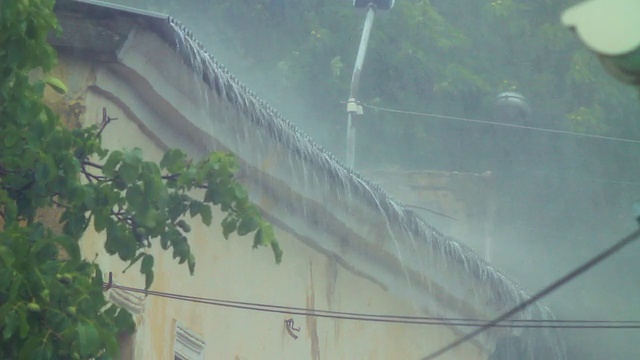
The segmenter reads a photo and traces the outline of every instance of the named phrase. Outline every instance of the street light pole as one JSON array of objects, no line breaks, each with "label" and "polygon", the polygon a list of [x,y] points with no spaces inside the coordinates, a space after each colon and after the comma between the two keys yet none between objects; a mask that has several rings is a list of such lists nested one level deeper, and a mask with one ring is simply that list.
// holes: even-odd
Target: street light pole
[{"label": "street light pole", "polygon": [[355,64],[351,82],[349,99],[347,103],[347,134],[346,165],[352,168],[354,167],[355,157],[356,128],[355,123],[355,115],[362,115],[362,108],[356,101],[362,67],[364,62],[371,30],[376,10],[376,5],[370,2],[367,6],[367,12]]}]

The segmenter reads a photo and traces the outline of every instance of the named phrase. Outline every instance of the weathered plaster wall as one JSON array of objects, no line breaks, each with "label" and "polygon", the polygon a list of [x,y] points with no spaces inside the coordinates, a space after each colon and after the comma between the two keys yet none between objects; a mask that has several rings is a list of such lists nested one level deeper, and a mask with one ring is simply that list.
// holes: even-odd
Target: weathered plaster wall
[{"label": "weathered plaster wall", "polygon": [[491,258],[492,242],[496,212],[496,199],[493,175],[489,171],[481,174],[437,171],[410,171],[395,169],[374,169],[363,172],[366,176],[380,184],[396,198],[406,204],[417,206],[413,208],[428,222],[443,232],[452,236],[468,245],[487,260]]},{"label": "weathered plaster wall", "polygon": [[[202,337],[206,344],[206,358],[238,360],[271,359],[418,359],[455,339],[458,335],[446,327],[383,324],[264,313],[198,304],[150,296],[140,302],[142,312],[136,316],[139,327],[135,340],[135,359],[172,359],[176,320]],[[203,297],[352,312],[405,315],[428,316],[424,311],[416,310],[416,304],[399,299],[371,280],[347,270],[332,259],[306,245],[303,241],[280,227],[275,228],[285,255],[282,264],[276,265],[269,249],[251,251],[251,239],[232,237],[228,242],[221,238],[221,230],[217,225],[210,228],[193,226],[190,243],[197,258],[196,275],[190,277],[186,266],[177,265],[169,252],[163,253],[156,242],[151,250],[156,257],[156,276],[152,290],[177,293]],[[100,122],[105,107],[109,116],[118,118],[104,132],[104,145],[112,149],[140,147],[150,159],[159,159],[165,145],[182,147],[194,154],[201,153],[207,149],[198,148],[188,131],[174,136],[168,123],[174,114],[164,111],[163,105],[147,99],[130,85],[132,78],[123,76],[123,70],[104,63],[91,64],[63,54],[56,73],[69,85],[70,94],[55,100],[63,110],[67,104],[81,103],[85,110],[80,119],[85,126]],[[116,284],[142,288],[143,280],[135,267],[123,274],[124,265],[115,257],[109,257],[103,250],[104,236],[90,232],[81,242],[86,259],[96,259],[105,271],[113,271]],[[442,359],[486,359],[477,344],[471,343],[447,354]],[[291,317],[301,329],[296,341],[285,330],[284,320]]]}]

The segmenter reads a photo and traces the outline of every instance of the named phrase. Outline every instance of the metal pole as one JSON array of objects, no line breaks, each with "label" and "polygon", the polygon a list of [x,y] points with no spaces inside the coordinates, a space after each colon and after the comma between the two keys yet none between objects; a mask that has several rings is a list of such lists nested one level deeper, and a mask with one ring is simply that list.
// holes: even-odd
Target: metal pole
[{"label": "metal pole", "polygon": [[362,113],[361,107],[357,104],[356,100],[359,84],[361,72],[365,57],[376,8],[374,4],[370,3],[367,8],[367,12],[361,39],[357,55],[351,82],[350,93],[349,100],[347,104],[348,121],[347,128],[347,139],[346,162],[347,166],[353,168],[355,160],[355,151],[356,131],[354,115]]}]

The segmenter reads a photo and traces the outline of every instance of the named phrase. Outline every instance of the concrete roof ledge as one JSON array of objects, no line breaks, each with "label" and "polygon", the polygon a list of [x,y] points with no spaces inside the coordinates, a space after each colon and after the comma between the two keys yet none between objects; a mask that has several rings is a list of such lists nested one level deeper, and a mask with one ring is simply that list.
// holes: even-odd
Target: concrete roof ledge
[{"label": "concrete roof ledge", "polygon": [[[235,153],[241,163],[241,181],[249,188],[251,197],[277,225],[285,227],[310,246],[330,256],[347,269],[368,278],[434,316],[461,318],[490,319],[528,297],[522,289],[459,242],[438,232],[415,213],[394,200],[381,188],[345,166],[250,91],[207,54],[199,43],[175,20],[154,18],[153,26],[133,25],[114,55],[114,61],[98,72],[95,83],[96,90],[121,98],[147,129],[169,147],[181,147],[196,157],[213,150],[226,150]],[[492,330],[477,339],[485,348],[492,349],[497,337],[514,330]],[[538,307],[519,316],[524,319],[551,316],[545,308]],[[135,17],[140,15],[115,12],[114,17]],[[465,333],[473,328],[461,327],[457,331]],[[91,13],[89,7],[85,15],[91,23]],[[65,11],[78,11],[69,6],[61,8]],[[126,90],[113,76],[132,89]],[[63,5],[73,0],[59,0]]]}]

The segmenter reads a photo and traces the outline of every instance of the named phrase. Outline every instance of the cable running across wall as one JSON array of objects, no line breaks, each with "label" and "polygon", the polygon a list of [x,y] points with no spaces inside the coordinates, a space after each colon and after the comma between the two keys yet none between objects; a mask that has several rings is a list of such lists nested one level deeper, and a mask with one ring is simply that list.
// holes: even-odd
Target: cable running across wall
[{"label": "cable running across wall", "polygon": [[605,140],[631,143],[640,144],[640,140],[636,140],[609,136],[590,134],[581,133],[564,130],[537,127],[522,125],[503,123],[484,120],[450,116],[418,112],[394,109],[375,106],[362,103],[361,106],[367,108],[379,111],[402,114],[424,117],[445,119],[466,122],[489,125],[515,128],[541,132],[551,133],[581,137]]},{"label": "cable running across wall", "polygon": [[[113,284],[111,288],[177,300],[216,306],[272,313],[277,313],[291,315],[310,316],[343,320],[349,320],[386,323],[393,323],[413,325],[455,326],[476,327],[483,327],[488,320],[457,318],[404,316],[343,312],[282,306],[260,303],[235,301],[198,297],[179,294],[141,289]],[[515,319],[517,320],[509,320],[495,326],[502,328],[551,328],[574,329],[640,329],[640,321],[624,320],[616,321],[600,320],[529,320]]]},{"label": "cable running across wall", "polygon": [[[480,334],[499,325],[544,297],[577,277],[617,252],[640,237],[640,228],[633,232],[598,254],[580,266],[563,276],[518,305],[475,330],[457,340],[425,357],[421,360],[430,360],[435,359],[447,352],[471,340]],[[635,218],[640,222],[640,217]]]}]

